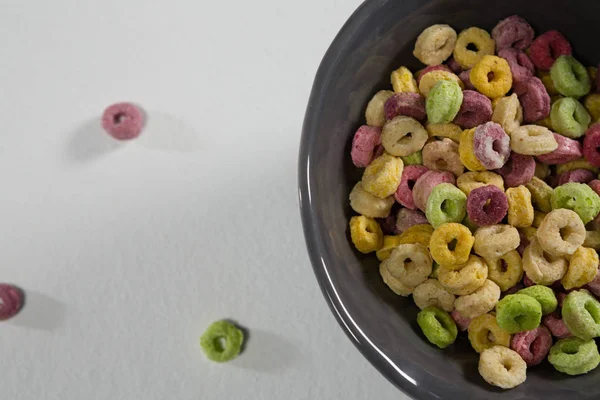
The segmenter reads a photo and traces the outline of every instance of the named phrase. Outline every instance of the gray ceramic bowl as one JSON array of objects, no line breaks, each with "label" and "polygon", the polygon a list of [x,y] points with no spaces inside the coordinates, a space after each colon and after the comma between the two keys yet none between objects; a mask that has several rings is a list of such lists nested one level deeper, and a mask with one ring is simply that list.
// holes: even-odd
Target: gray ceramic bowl
[{"label": "gray ceramic bowl", "polygon": [[458,31],[471,26],[478,26],[490,30],[500,19],[517,13],[529,20],[538,33],[553,29],[561,30],[572,42],[577,57],[588,65],[596,64],[600,58],[600,25],[589,21],[600,14],[600,1],[509,0],[500,1],[422,0],[368,0],[354,13],[343,27],[327,52],[317,73],[305,117],[299,157],[299,181],[301,212],[308,249],[317,279],[334,314],[347,335],[368,360],[399,388],[417,399],[600,399],[600,368],[584,376],[571,377],[556,372],[547,362],[528,371],[527,383],[506,392],[486,384],[477,372],[478,357],[464,338],[445,350],[436,349],[424,339],[416,323],[417,308],[411,300],[394,295],[381,280],[374,255],[364,256],[354,251],[350,244],[347,226],[351,213],[348,202],[348,195],[352,187],[360,178],[362,172],[352,166],[349,153],[353,133],[364,120],[364,112],[367,102],[376,91],[389,87],[389,73],[402,64],[415,69],[420,67],[412,52],[416,37],[425,28],[436,23],[448,23]]}]

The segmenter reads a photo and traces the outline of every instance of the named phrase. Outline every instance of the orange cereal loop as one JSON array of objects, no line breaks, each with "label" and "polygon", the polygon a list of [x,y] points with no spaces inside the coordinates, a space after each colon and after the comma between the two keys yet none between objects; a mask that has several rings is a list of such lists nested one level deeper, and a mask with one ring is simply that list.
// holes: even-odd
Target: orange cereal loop
[{"label": "orange cereal loop", "polygon": [[469,229],[463,225],[456,223],[447,223],[439,226],[432,234],[429,245],[431,254],[434,261],[441,265],[452,266],[457,266],[467,262],[474,242],[474,238]]},{"label": "orange cereal loop", "polygon": [[[479,92],[490,98],[495,98],[502,97],[510,91],[513,81],[512,75],[509,64],[505,59],[491,55],[484,55],[481,59],[472,69],[470,73],[470,81]],[[490,73],[492,77],[490,78]]]},{"label": "orange cereal loop", "polygon": [[435,70],[425,74],[420,80],[419,85],[419,90],[425,97],[433,87],[438,81],[443,80],[453,81],[457,82],[461,89],[464,89],[464,84],[460,78],[456,75],[450,72],[443,70]]},{"label": "orange cereal loop", "polygon": [[474,151],[473,143],[474,133],[476,128],[464,130],[461,134],[460,138],[459,151],[459,155],[460,159],[467,169],[471,171],[486,171],[486,169],[476,157]]},{"label": "orange cereal loop", "polygon": [[409,69],[403,66],[396,70],[391,73],[391,83],[393,87],[394,92],[398,93],[407,92],[417,93],[418,91],[417,83]]},{"label": "orange cereal loop", "polygon": [[[489,33],[482,29],[475,27],[471,27],[461,32],[458,36],[453,55],[455,60],[460,64],[463,69],[467,70],[473,67],[484,55],[493,55],[495,51],[495,42],[491,37]],[[477,51],[469,50],[470,45],[476,47]]]},{"label": "orange cereal loop", "polygon": [[509,188],[506,192],[509,205],[508,216],[508,221],[510,225],[519,228],[529,227],[532,225],[534,216],[534,211],[532,203],[530,191],[524,186],[520,186],[515,188]]},{"label": "orange cereal loop", "polygon": [[350,232],[352,241],[358,251],[365,254],[379,250],[383,244],[383,233],[378,223],[374,219],[362,216],[355,216],[350,219]]},{"label": "orange cereal loop", "polygon": [[404,231],[400,236],[398,240],[398,244],[421,244],[427,247],[429,245],[432,234],[434,232],[434,228],[428,224],[419,224],[411,227]]}]

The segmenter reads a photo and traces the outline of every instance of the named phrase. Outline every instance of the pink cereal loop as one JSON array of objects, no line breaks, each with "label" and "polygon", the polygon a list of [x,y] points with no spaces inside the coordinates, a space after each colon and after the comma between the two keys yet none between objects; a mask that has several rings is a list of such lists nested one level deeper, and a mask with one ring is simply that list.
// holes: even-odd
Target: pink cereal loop
[{"label": "pink cereal loop", "polygon": [[21,290],[14,286],[9,284],[1,283],[0,286],[0,320],[6,320],[11,318],[17,314],[23,306],[24,300],[24,294]]},{"label": "pink cereal loop", "polygon": [[118,140],[130,140],[136,138],[141,132],[144,125],[144,116],[141,110],[136,106],[130,103],[123,102],[114,104],[106,108],[102,117],[102,126],[109,135]]},{"label": "pink cereal loop", "polygon": [[552,344],[552,335],[546,326],[540,325],[539,327],[533,330],[516,333],[512,338],[510,347],[518,353],[529,366],[537,365],[543,361],[548,353]]}]

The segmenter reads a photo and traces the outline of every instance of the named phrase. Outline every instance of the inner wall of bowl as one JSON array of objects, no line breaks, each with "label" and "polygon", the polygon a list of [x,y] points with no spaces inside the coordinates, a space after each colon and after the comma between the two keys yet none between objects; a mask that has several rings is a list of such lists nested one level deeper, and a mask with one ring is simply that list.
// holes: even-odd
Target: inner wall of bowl
[{"label": "inner wall of bowl", "polygon": [[352,165],[349,153],[353,133],[364,121],[364,110],[372,95],[379,90],[390,89],[389,76],[391,71],[404,64],[414,71],[423,67],[412,55],[415,39],[424,28],[437,23],[448,23],[458,31],[476,25],[490,31],[500,19],[517,13],[524,17],[534,26],[537,35],[553,28],[561,31],[572,43],[576,57],[586,65],[596,65],[600,59],[595,39],[600,37],[600,26],[593,24],[584,25],[585,17],[599,15],[600,1],[505,1],[501,3],[451,0],[439,1],[380,1],[379,7],[364,18],[336,49],[335,60],[322,71],[325,84],[316,88],[314,119],[309,124],[308,150],[310,155],[310,186],[316,231],[321,232],[319,251],[328,268],[328,277],[345,307],[364,335],[419,386],[433,376],[430,392],[434,396],[460,395],[465,379],[473,384],[474,395],[489,398],[521,398],[530,396],[557,395],[600,396],[600,385],[595,385],[600,376],[597,371],[574,380],[557,373],[548,364],[529,370],[527,384],[509,392],[501,392],[484,383],[477,373],[477,355],[464,339],[448,350],[441,351],[428,344],[422,336],[416,323],[417,308],[411,300],[394,295],[382,281],[378,271],[378,262],[373,254],[365,256],[355,251],[351,246],[347,227],[349,218],[354,214],[348,205],[348,194],[363,172]]}]

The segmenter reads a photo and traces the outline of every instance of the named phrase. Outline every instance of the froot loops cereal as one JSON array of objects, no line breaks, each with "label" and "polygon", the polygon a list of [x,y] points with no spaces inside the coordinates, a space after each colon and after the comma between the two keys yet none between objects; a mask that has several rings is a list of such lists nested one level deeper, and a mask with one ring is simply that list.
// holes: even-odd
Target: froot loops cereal
[{"label": "froot loops cereal", "polygon": [[419,310],[417,321],[425,339],[438,348],[450,347],[461,336],[466,336],[479,356],[479,372],[487,383],[507,390],[525,382],[527,368],[534,368],[546,359],[556,370],[571,375],[585,374],[600,365],[600,355],[594,339],[600,336],[600,156],[600,78],[596,68],[573,56],[572,45],[563,33],[553,30],[537,34],[526,20],[516,14],[501,20],[490,32],[475,26],[458,32],[446,23],[427,27],[416,39],[413,55],[425,66],[412,71],[404,65],[391,72],[391,87],[380,87],[365,104],[365,123],[353,133],[349,159],[363,173],[349,194],[349,238],[358,252],[380,260],[379,272],[384,283],[398,296],[411,297]]}]

